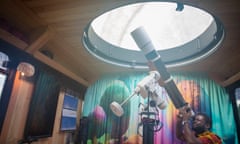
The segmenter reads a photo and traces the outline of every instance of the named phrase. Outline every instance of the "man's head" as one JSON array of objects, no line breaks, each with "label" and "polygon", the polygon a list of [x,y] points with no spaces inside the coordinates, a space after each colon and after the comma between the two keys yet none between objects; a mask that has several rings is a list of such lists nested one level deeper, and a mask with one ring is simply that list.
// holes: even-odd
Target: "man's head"
[{"label": "man's head", "polygon": [[210,117],[203,113],[200,113],[196,114],[193,120],[193,130],[197,133],[195,134],[199,134],[202,133],[211,129],[212,125],[212,119],[211,121]]}]

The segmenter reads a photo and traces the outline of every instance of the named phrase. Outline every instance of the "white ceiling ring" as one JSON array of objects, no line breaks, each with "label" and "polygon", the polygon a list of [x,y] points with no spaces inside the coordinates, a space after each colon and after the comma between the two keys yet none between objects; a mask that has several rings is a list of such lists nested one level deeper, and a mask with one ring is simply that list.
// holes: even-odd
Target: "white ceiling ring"
[{"label": "white ceiling ring", "polygon": [[176,9],[178,5],[174,2],[164,2],[148,2],[136,3],[116,8],[105,13],[94,19],[86,28],[83,37],[83,43],[88,52],[99,59],[108,63],[120,66],[140,69],[144,69],[148,68],[146,59],[131,37],[130,34],[132,30],[138,27],[143,26],[150,35],[163,61],[166,65],[166,67],[176,67],[189,64],[201,60],[215,52],[224,39],[224,28],[220,21],[215,17],[206,11],[196,7],[184,4],[182,11],[177,11]]}]

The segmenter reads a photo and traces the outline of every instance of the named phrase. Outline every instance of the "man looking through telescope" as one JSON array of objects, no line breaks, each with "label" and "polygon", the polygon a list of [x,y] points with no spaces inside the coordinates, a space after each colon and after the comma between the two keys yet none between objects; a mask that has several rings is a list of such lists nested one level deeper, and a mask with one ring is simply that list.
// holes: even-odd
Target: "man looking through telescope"
[{"label": "man looking through telescope", "polygon": [[[199,114],[195,115],[192,109],[186,101],[177,87],[173,79],[167,69],[161,57],[158,52],[156,50],[154,45],[144,28],[145,27],[139,27],[132,31],[131,34],[136,43],[140,49],[141,49],[144,54],[146,59],[154,64],[154,66],[160,74],[163,81],[163,86],[167,92],[176,109],[180,110],[179,111],[179,116],[177,124],[176,133],[178,138],[185,142],[189,144],[209,144],[213,143],[216,144],[220,144],[222,143],[220,138],[215,134],[211,132],[210,133],[211,123],[211,119],[207,116],[203,114]],[[191,129],[190,125],[189,120],[193,117],[194,117],[193,126]],[[161,82],[158,81],[158,82],[161,86]]]},{"label": "man looking through telescope", "polygon": [[[212,121],[209,116],[204,113],[198,113],[193,116],[191,109],[192,108],[188,105],[187,105],[177,110],[179,111],[177,116],[176,131],[176,135],[178,139],[189,144],[222,144],[222,141],[220,137],[214,133],[213,134],[210,130],[212,125]],[[151,71],[156,69],[153,63],[152,62],[148,62],[148,65]],[[164,81],[160,78],[158,81],[158,82],[160,86],[164,86]]]},{"label": "man looking through telescope", "polygon": [[[222,144],[222,141],[220,137],[214,133],[210,131],[212,125],[212,121],[210,117],[207,115],[203,113],[197,113],[193,118],[190,111],[188,111],[189,107],[187,107],[187,106],[179,110],[179,112],[177,116],[176,131],[176,135],[178,139],[187,143],[188,144]],[[192,127],[191,125],[192,123]]]}]

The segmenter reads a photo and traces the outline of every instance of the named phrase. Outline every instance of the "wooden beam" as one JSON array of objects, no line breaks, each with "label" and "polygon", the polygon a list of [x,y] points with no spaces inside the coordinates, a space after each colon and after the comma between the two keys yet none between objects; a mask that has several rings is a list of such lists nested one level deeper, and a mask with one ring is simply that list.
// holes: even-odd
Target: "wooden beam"
[{"label": "wooden beam", "polygon": [[4,30],[0,28],[0,39],[2,39],[21,49],[23,50],[28,47],[28,44],[25,42],[21,40],[5,30]]},{"label": "wooden beam", "polygon": [[14,3],[14,4],[16,7],[17,8],[16,11],[20,10],[22,14],[23,12],[26,16],[28,18],[24,20],[27,20],[30,24],[31,22],[31,25],[39,24],[40,25],[47,25],[45,21],[38,16],[28,7],[27,6],[23,0],[11,0],[10,2]]},{"label": "wooden beam", "polygon": [[49,27],[47,27],[45,28],[39,32],[38,32],[37,36],[38,35],[36,39],[31,43],[33,44],[30,44],[30,46],[26,48],[26,52],[31,53],[29,54],[34,54],[36,52],[46,44],[54,35],[53,29],[52,31]]},{"label": "wooden beam", "polygon": [[230,85],[231,84],[232,84],[237,81],[240,80],[240,72],[237,73],[231,77],[224,81],[222,81],[221,85],[225,87]]},{"label": "wooden beam", "polygon": [[36,51],[38,52],[36,52],[32,55],[37,59],[50,66],[60,72],[76,81],[88,87],[89,85],[89,83],[84,79],[78,76],[61,65],[57,63],[40,52]]}]

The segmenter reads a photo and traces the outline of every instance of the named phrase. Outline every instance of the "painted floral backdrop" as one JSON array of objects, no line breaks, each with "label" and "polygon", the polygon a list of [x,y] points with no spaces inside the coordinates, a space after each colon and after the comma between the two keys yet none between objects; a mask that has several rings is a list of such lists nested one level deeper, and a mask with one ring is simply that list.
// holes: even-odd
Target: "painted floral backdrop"
[{"label": "painted floral backdrop", "polygon": [[[147,135],[143,133],[144,123],[144,116],[141,112],[146,112],[148,107],[148,99],[138,95],[133,96],[130,100],[122,105],[122,107],[124,114],[120,117],[115,115],[110,108],[110,104],[114,101],[120,104],[133,93],[136,86],[148,73],[146,72],[137,72],[139,73],[120,74],[104,76],[88,88],[85,98],[83,112],[83,116],[88,118],[89,125],[88,126],[88,131],[87,142],[97,144],[142,144],[144,139],[146,139]],[[199,112],[203,112],[209,115],[213,121],[213,126],[212,131],[218,134],[223,139],[225,143],[238,144],[235,124],[233,115],[232,106],[230,102],[229,97],[224,88],[221,87],[211,80],[206,76],[202,74],[191,74],[172,74],[176,85],[184,98],[191,106],[195,113]],[[150,111],[155,112],[154,119],[154,126],[152,126],[152,131],[154,144],[181,144],[182,142],[177,139],[175,135],[175,127],[177,110],[172,103],[167,93],[164,88],[160,87],[159,91],[161,98],[165,100],[168,106],[164,109],[160,109],[159,107],[150,107]]]}]

